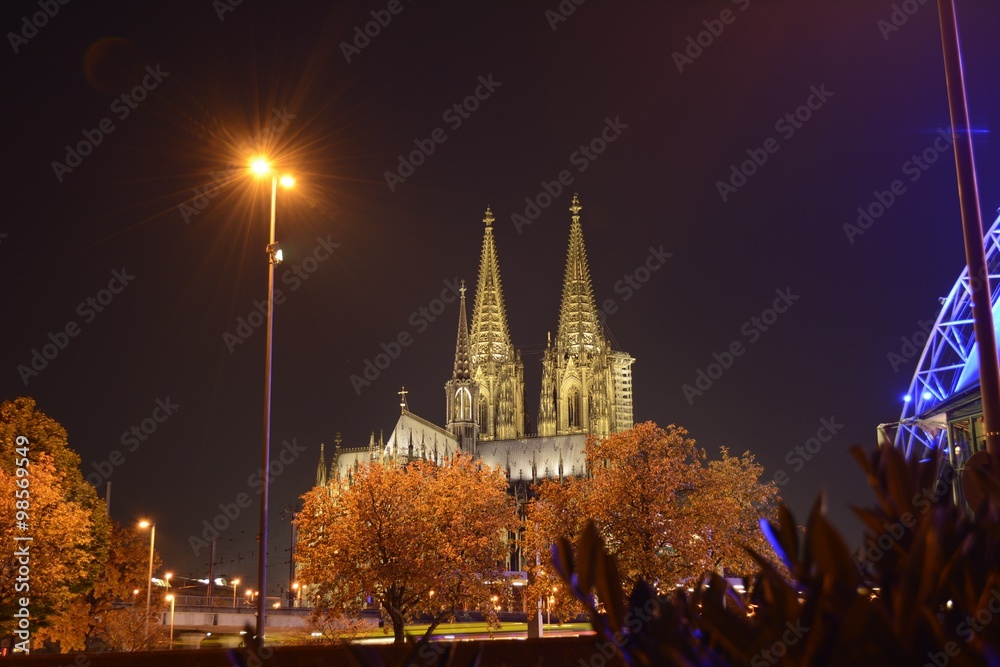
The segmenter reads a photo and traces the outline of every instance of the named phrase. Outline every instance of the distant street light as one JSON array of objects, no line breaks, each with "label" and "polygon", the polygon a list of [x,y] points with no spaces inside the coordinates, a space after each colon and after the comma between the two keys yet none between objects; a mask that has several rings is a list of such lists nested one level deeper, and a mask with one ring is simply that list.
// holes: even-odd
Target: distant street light
[{"label": "distant street light", "polygon": [[233,608],[236,609],[236,595],[237,591],[236,586],[240,583],[240,579],[235,579],[231,582],[233,587]]},{"label": "distant street light", "polygon": [[259,176],[271,175],[271,196],[269,244],[266,249],[268,256],[268,286],[266,340],[262,460],[262,482],[259,538],[258,584],[260,593],[257,607],[256,634],[259,641],[263,640],[266,623],[267,531],[269,487],[269,465],[272,347],[274,287],[274,270],[276,265],[281,262],[281,254],[275,239],[275,226],[277,187],[280,181],[283,187],[292,187],[295,179],[288,175],[279,176],[266,158],[258,157],[251,162],[251,170]]},{"label": "distant street light", "polygon": [[141,529],[150,528],[150,541],[149,564],[147,582],[146,624],[145,631],[145,639],[148,645],[149,638],[150,626],[151,594],[152,578],[155,536],[155,523],[144,520],[138,524]]},{"label": "distant street light", "polygon": [[175,596],[171,594],[166,596],[166,600],[170,602],[170,635],[169,650],[173,649],[174,624],[175,602]]}]

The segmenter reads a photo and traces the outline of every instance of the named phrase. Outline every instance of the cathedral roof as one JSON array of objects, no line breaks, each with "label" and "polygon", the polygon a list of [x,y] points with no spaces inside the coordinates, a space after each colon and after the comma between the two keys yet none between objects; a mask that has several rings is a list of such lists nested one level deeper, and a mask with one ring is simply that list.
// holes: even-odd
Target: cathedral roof
[{"label": "cathedral roof", "polygon": [[485,229],[480,266],[476,287],[470,346],[472,364],[479,364],[491,360],[500,361],[508,357],[512,350],[504,301],[502,292],[499,265],[492,227],[494,219],[491,209],[487,207],[483,221],[486,225]]},{"label": "cathedral roof", "polygon": [[601,324],[597,311],[589,270],[579,213],[582,208],[575,193],[569,210],[572,214],[571,219],[570,236],[557,337],[558,342],[578,352],[580,344],[591,350],[598,346],[603,339]]}]

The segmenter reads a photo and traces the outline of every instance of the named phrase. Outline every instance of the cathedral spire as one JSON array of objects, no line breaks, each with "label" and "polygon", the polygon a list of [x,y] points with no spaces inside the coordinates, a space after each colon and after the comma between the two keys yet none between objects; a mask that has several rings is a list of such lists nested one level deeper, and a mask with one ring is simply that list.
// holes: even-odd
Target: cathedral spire
[{"label": "cathedral spire", "polygon": [[487,207],[484,218],[485,230],[476,289],[470,343],[471,363],[480,364],[490,360],[502,361],[512,349],[504,300],[502,293],[499,265],[493,234],[492,224],[494,220],[491,208]]},{"label": "cathedral spire", "polygon": [[465,281],[462,279],[460,290],[460,307],[458,328],[453,376],[454,380],[469,380],[471,377],[470,360],[469,339],[465,293],[466,293]]},{"label": "cathedral spire", "polygon": [[316,474],[316,482],[315,486],[319,487],[326,486],[327,480],[327,471],[325,462],[324,445],[322,442],[320,448],[320,454]]},{"label": "cathedral spire", "polygon": [[575,193],[569,210],[572,214],[571,219],[570,235],[557,336],[557,340],[574,352],[579,354],[581,344],[591,352],[603,337],[591,281],[579,213],[583,209]]}]

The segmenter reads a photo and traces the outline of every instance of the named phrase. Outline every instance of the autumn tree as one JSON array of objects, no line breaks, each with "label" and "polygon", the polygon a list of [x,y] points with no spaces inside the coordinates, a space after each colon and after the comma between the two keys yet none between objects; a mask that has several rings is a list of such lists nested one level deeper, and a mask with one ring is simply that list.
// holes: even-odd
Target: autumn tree
[{"label": "autumn tree", "polygon": [[[91,623],[85,597],[100,573],[107,554],[109,525],[105,507],[93,487],[85,481],[80,469],[80,457],[69,447],[67,433],[59,423],[37,410],[32,398],[20,398],[0,404],[0,535],[5,544],[28,544],[30,573],[26,582],[17,581],[20,564],[13,548],[0,555],[0,633],[11,632],[13,613],[21,597],[29,599],[32,638],[35,643],[45,640],[58,641],[62,650],[82,649]],[[16,519],[17,502],[27,500],[28,515],[24,525]],[[25,491],[17,479],[29,479],[27,498],[15,498],[15,493]],[[31,537],[30,541],[14,542],[14,536]],[[27,458],[27,466],[16,465],[23,458]],[[25,469],[29,474],[18,473],[17,468]]]},{"label": "autumn tree", "polygon": [[552,570],[548,549],[560,536],[576,542],[588,517],[594,520],[607,546],[615,556],[627,591],[640,579],[664,591],[682,583],[698,581],[707,569],[735,576],[748,575],[755,570],[742,545],[752,546],[762,553],[772,553],[758,526],[760,517],[773,518],[778,497],[775,483],[760,483],[761,468],[749,453],[732,458],[724,448],[721,460],[707,462],[705,454],[683,429],[670,424],[665,430],[648,421],[633,428],[587,444],[588,477],[564,485],[550,479],[539,485],[527,511],[525,549],[529,554],[533,551],[546,554],[529,570],[532,578],[531,599],[551,596],[557,604],[573,606],[568,595],[550,592],[558,578]]},{"label": "autumn tree", "polygon": [[[102,574],[88,597],[90,616],[93,623],[93,634],[107,645],[113,651],[133,651],[153,648],[163,633],[157,619],[166,604],[157,595],[152,598],[148,617],[146,611],[146,598],[149,561],[149,537],[133,525],[125,526],[113,522],[111,544]],[[159,554],[154,552],[153,570],[159,570],[161,563]],[[149,638],[146,637],[147,618],[151,621]]]},{"label": "autumn tree", "polygon": [[307,493],[297,523],[299,542],[297,550],[302,578],[315,586],[316,614],[334,618],[359,610],[368,595],[378,602],[391,622],[396,642],[404,641],[404,624],[421,611],[434,611],[434,626],[459,610],[489,603],[490,590],[501,578],[508,547],[503,536],[517,526],[513,501],[506,491],[507,483],[501,471],[480,467],[468,455],[460,454],[440,466],[421,460],[404,465],[374,463],[361,467],[350,483],[341,479]]},{"label": "autumn tree", "polygon": [[773,549],[759,527],[759,519],[777,520],[777,507],[780,499],[776,482],[762,482],[763,468],[749,451],[739,457],[731,456],[727,448],[721,447],[721,459],[709,461],[704,482],[700,484],[690,502],[703,517],[718,517],[726,520],[714,520],[700,533],[702,540],[698,543],[702,552],[701,560],[711,569],[724,576],[747,577],[758,571],[759,567],[745,547],[749,547],[759,554],[773,555]]}]

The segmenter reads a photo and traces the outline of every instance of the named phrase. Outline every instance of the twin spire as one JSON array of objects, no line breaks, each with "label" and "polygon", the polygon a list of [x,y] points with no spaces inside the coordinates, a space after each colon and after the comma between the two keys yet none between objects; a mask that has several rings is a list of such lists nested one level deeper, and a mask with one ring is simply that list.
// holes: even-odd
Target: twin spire
[{"label": "twin spire", "polygon": [[[460,310],[455,358],[454,375],[456,379],[471,379],[472,365],[511,358],[513,353],[502,290],[498,258],[492,226],[495,219],[488,205],[483,219],[485,230],[474,306],[471,336],[468,329],[464,279],[461,284]],[[602,339],[602,330],[592,286],[580,218],[581,205],[577,194],[574,193],[569,210],[572,214],[568,249],[557,337],[568,345],[573,353],[579,353],[581,345],[591,352]]]},{"label": "twin spire", "polygon": [[572,214],[568,249],[557,338],[570,348],[571,353],[578,354],[582,345],[590,353],[602,339],[602,331],[591,281],[579,213],[583,209],[575,193],[569,210]]},{"label": "twin spire", "polygon": [[491,208],[487,207],[483,221],[486,225],[475,297],[470,344],[471,360],[473,364],[483,364],[490,361],[502,361],[512,355],[512,349],[505,306],[502,291],[498,257],[494,240],[492,224],[494,220]]}]

